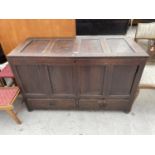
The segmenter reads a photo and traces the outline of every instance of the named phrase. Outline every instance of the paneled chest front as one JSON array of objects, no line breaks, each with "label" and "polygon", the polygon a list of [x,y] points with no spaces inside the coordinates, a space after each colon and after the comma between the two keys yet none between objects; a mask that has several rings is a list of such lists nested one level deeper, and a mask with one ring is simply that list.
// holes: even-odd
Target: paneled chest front
[{"label": "paneled chest front", "polygon": [[126,38],[106,37],[108,38],[98,37],[82,37],[60,39],[38,38],[29,39],[20,45],[8,55],[8,60],[13,70],[17,83],[20,87],[27,106],[29,110],[38,109],[55,109],[66,110],[70,109],[77,110],[75,109],[86,110],[119,110],[130,111],[142,73],[144,67],[148,56],[132,39]]}]

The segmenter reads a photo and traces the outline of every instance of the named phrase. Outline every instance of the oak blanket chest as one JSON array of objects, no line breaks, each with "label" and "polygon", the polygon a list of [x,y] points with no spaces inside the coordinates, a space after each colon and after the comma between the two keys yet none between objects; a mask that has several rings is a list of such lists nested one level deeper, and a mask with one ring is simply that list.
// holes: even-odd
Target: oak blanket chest
[{"label": "oak blanket chest", "polygon": [[11,52],[7,57],[11,66],[17,82],[21,90],[28,109],[28,110],[41,109],[69,110],[70,109],[77,110],[75,109],[84,110],[117,110],[130,111],[137,89],[148,55],[130,38],[118,37],[77,36],[76,38],[60,38],[55,39],[49,38],[32,38],[28,39]]}]

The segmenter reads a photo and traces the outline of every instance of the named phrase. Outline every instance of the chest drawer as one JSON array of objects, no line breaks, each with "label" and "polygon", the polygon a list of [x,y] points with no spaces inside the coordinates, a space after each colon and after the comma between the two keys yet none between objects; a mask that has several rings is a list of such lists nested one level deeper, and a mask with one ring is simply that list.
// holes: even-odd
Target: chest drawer
[{"label": "chest drawer", "polygon": [[79,109],[82,110],[117,110],[115,109],[120,110],[125,110],[127,109],[129,105],[129,101],[125,99],[101,99],[103,100],[99,99],[81,99],[79,102]]},{"label": "chest drawer", "polygon": [[75,101],[71,99],[28,99],[27,104],[28,102],[28,107],[29,105],[30,109],[34,110],[32,109],[46,109],[61,110],[59,109],[64,110],[68,110],[75,109],[76,107]]},{"label": "chest drawer", "polygon": [[82,110],[97,110],[104,109],[105,104],[105,100],[93,99],[80,99],[79,102],[79,109]]},{"label": "chest drawer", "polygon": [[104,109],[107,110],[122,110],[126,111],[129,107],[129,100],[127,99],[105,99],[104,105]]}]

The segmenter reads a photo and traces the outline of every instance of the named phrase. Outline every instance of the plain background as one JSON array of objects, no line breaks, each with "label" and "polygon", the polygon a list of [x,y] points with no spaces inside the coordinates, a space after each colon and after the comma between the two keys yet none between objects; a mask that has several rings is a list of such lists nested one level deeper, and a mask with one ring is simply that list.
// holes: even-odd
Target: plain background
[{"label": "plain background", "polygon": [[[53,155],[57,154],[70,155],[98,155],[117,154],[121,155],[136,154],[149,154],[147,155],[155,154],[155,148],[154,150],[155,142],[155,137],[153,136],[93,136],[95,135],[87,136],[82,135],[78,136],[19,136],[0,136],[0,155],[8,155],[12,154],[21,155]],[[153,0],[115,0],[55,0],[56,1],[50,0],[1,0],[0,15],[1,19],[11,18],[16,19],[39,19],[43,18],[50,19],[64,18],[73,19],[79,18],[90,19],[100,18],[107,19],[119,19],[123,18],[132,19],[155,19],[155,5]]]}]

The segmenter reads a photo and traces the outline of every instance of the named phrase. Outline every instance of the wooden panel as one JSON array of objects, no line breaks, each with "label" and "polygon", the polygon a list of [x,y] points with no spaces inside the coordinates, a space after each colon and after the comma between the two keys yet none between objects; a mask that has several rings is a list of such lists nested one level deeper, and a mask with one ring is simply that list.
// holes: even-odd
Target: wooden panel
[{"label": "wooden panel", "polygon": [[[43,46],[43,42],[45,44],[45,40],[49,40],[50,44],[47,45],[47,48],[43,48],[39,50],[38,54],[43,55],[41,56],[56,57],[94,57],[103,58],[114,57],[112,58],[119,57],[125,57],[127,58],[132,57],[136,58],[137,57],[148,57],[148,56],[145,51],[140,48],[133,40],[117,37],[117,38],[92,37],[93,38],[89,37],[86,38],[82,36],[75,36],[77,37],[67,38],[47,38],[32,38],[28,39],[22,44],[17,47],[10,55],[15,56],[17,56],[17,54],[21,56],[25,56],[26,54],[30,56],[37,56],[35,52],[20,52],[25,45],[30,46],[29,49],[37,51],[33,48],[34,44],[36,49],[37,42],[42,44],[38,46]],[[28,44],[32,41],[33,44]]]},{"label": "wooden panel", "polygon": [[125,65],[121,64],[123,65],[113,65],[111,68],[111,74],[109,74],[109,89],[108,94],[111,96],[117,97],[117,96],[121,97],[119,96],[125,97],[129,97],[131,92],[133,82],[134,82],[136,76],[136,72],[138,68],[137,67],[139,66],[131,65]]},{"label": "wooden panel", "polygon": [[102,52],[102,48],[100,42],[100,40],[98,39],[83,39],[81,42],[81,51],[88,52],[91,54],[93,51],[96,55],[97,52]]},{"label": "wooden panel", "polygon": [[99,99],[80,99],[79,104],[79,109],[82,110],[127,110],[129,106],[129,100],[121,99],[101,99],[103,100]]},{"label": "wooden panel", "polygon": [[26,96],[31,97],[48,97],[50,93],[50,88],[49,84],[48,75],[44,66],[30,65],[19,65],[21,66],[16,66],[16,71],[20,80],[21,82],[22,80],[22,85],[21,87],[24,92]]},{"label": "wooden panel", "polygon": [[129,104],[129,100],[125,99],[105,99],[104,103],[102,104],[102,108],[105,110],[123,110],[127,112],[128,112],[129,108],[130,110]]},{"label": "wooden panel", "polygon": [[130,54],[131,52],[131,55],[135,52],[130,46],[127,42],[126,40],[121,38],[122,39],[113,38],[111,39],[107,39],[107,44],[108,42],[109,47],[111,50],[111,52],[117,53],[121,53]]},{"label": "wooden panel", "polygon": [[32,40],[27,46],[20,51],[20,52],[25,53],[30,53],[28,54],[33,53],[38,53],[36,54],[41,53],[43,52],[43,51],[49,43],[51,41],[47,40]]},{"label": "wooden panel", "polygon": [[[107,39],[102,38],[95,39],[96,37],[90,37],[86,38],[80,37],[65,39],[60,38],[54,39],[43,38],[38,41],[30,43],[33,39],[28,40],[16,48],[12,53],[8,55],[8,59],[15,74],[16,81],[24,91],[22,91],[25,101],[29,100],[27,105],[30,110],[34,108],[43,109],[69,109],[75,106],[70,100],[77,103],[76,104],[78,108],[87,110],[89,109],[98,110],[102,109],[117,110],[130,110],[134,99],[137,88],[146,60],[147,55],[143,50],[139,50],[138,46],[133,41],[126,39],[114,39],[110,45],[108,44]],[[134,48],[134,52],[130,50]],[[51,40],[47,43],[45,42]],[[34,39],[38,40],[38,38]]]},{"label": "wooden panel", "polygon": [[79,109],[82,110],[99,110],[103,109],[104,105],[103,107],[104,104],[104,100],[89,99],[80,99],[79,102]]},{"label": "wooden panel", "polygon": [[50,78],[52,85],[52,94],[55,95],[65,96],[68,95],[75,95],[74,90],[74,75],[73,66],[50,66],[49,68],[49,72]]},{"label": "wooden panel", "polygon": [[79,95],[82,96],[87,96],[98,95],[102,95],[103,93],[104,82],[105,72],[105,66],[101,65],[102,66],[94,66],[91,64],[90,64],[86,66],[79,66],[78,69],[78,77],[79,83],[78,81],[79,89]]},{"label": "wooden panel", "polygon": [[52,100],[46,99],[28,99],[27,105],[28,103],[29,108],[33,110],[34,109],[49,109],[60,110],[64,110],[75,109],[76,105],[74,100],[72,99],[50,99]]},{"label": "wooden panel", "polygon": [[26,39],[26,38],[33,37],[73,37],[76,35],[75,30],[75,20],[59,19],[35,19],[29,20],[31,19],[21,19],[23,20],[11,19],[7,20],[5,19],[1,19],[0,22],[0,41],[5,52],[7,54],[20,43]]},{"label": "wooden panel", "polygon": [[71,40],[69,39],[67,40],[57,40],[54,45],[51,52],[57,53],[58,51],[59,55],[61,52],[62,55],[68,52],[71,53],[72,53],[74,44],[73,45],[74,41],[75,40]]}]

